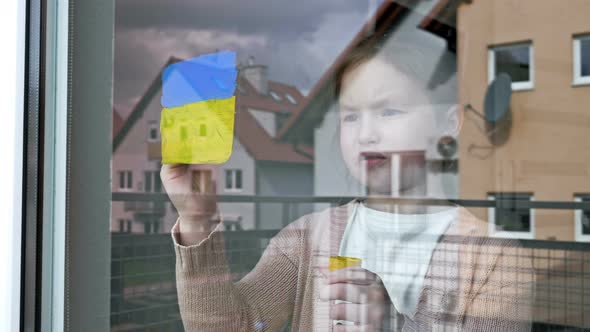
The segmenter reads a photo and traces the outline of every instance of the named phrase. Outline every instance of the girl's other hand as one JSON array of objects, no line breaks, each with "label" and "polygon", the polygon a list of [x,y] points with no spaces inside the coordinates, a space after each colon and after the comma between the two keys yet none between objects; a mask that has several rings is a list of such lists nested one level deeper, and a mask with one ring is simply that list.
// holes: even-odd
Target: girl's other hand
[{"label": "girl's other hand", "polygon": [[[320,292],[320,298],[325,301],[331,301],[330,318],[333,320],[341,320],[354,322],[354,325],[340,325],[334,326],[334,331],[380,331],[385,314],[389,311],[389,305],[387,299],[387,293],[380,279],[376,274],[359,267],[351,267],[329,272],[327,274],[327,284]],[[346,301],[351,303],[335,303],[336,300]]]}]

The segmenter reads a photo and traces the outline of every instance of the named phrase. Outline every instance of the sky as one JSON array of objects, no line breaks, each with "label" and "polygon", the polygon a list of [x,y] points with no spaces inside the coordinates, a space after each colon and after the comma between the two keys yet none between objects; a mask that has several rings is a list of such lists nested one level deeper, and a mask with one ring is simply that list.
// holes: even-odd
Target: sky
[{"label": "sky", "polygon": [[123,116],[129,112],[170,56],[189,58],[221,50],[237,51],[238,60],[245,63],[250,56],[254,57],[255,63],[268,66],[270,79],[294,85],[304,93],[310,90],[322,74],[372,14],[381,0],[162,0],[116,0],[114,87],[114,105]]}]

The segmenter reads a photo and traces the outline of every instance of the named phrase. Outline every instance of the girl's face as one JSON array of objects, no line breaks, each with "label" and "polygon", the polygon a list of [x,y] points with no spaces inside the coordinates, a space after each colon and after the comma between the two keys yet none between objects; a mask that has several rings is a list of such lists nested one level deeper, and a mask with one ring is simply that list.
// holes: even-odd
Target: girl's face
[{"label": "girl's face", "polygon": [[[343,78],[339,97],[340,141],[343,158],[351,174],[367,187],[369,193],[386,195],[390,193],[392,173],[392,159],[409,152],[425,152],[429,139],[436,136],[436,128],[433,109],[424,91],[411,79],[392,65],[377,57],[373,57],[347,72]],[[400,192],[410,192],[416,187],[424,185],[423,181],[410,178],[417,172],[406,172],[400,175],[405,188],[399,187]]]}]

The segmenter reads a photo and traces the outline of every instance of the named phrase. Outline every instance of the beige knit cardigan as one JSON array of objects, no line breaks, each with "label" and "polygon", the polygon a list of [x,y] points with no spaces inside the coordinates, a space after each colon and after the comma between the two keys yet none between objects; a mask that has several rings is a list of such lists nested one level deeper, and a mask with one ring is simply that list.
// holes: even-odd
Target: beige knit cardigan
[{"label": "beige knit cardigan", "polygon": [[[345,205],[307,215],[293,222],[278,233],[270,242],[255,268],[237,283],[232,282],[226,259],[221,225],[197,246],[183,246],[178,244],[177,224],[172,229],[176,255],[176,279],[181,316],[186,331],[278,331],[290,318],[292,331],[332,331],[332,322],[329,316],[330,303],[319,299],[319,290],[325,282],[324,273],[330,255],[337,255],[348,218],[357,199]],[[401,321],[401,331],[530,331],[534,283],[534,275],[529,252],[519,246],[518,241],[485,237],[487,224],[476,218],[463,208],[459,208],[458,217],[440,239],[433,253],[414,315]]]}]

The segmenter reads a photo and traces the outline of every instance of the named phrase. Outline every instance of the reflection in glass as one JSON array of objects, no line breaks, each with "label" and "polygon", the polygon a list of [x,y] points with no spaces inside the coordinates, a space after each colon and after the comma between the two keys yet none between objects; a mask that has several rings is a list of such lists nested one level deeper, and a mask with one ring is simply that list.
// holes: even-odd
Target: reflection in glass
[{"label": "reflection in glass", "polygon": [[530,46],[513,46],[511,47],[503,47],[494,51],[495,53],[495,72],[496,76],[501,73],[505,73],[509,74],[513,82],[526,82],[530,81]]}]

